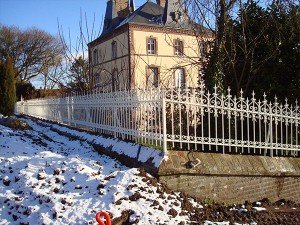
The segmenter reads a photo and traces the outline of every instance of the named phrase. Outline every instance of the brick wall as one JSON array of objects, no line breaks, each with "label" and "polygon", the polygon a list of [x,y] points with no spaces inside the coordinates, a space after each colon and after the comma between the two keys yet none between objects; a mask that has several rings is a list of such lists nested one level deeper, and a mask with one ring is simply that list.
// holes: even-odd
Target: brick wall
[{"label": "brick wall", "polygon": [[129,10],[128,4],[128,0],[115,0],[116,4],[116,8],[118,16],[122,18],[124,18],[128,16],[130,11]]},{"label": "brick wall", "polygon": [[157,4],[163,7],[165,7],[166,0],[157,0],[157,2],[156,0]]},{"label": "brick wall", "polygon": [[[188,194],[201,199],[209,199],[217,202],[236,203],[242,203],[247,200],[252,202],[265,198],[269,198],[272,202],[283,198],[295,201],[300,203],[300,159],[296,158],[275,158],[259,156],[229,155],[215,154],[193,153],[193,156],[188,158],[187,152],[171,151],[169,156],[169,160],[161,165],[158,172],[160,181],[164,183],[170,188],[177,191],[182,191]],[[186,162],[191,158],[200,160],[200,164],[194,168],[190,169],[186,168]]]}]

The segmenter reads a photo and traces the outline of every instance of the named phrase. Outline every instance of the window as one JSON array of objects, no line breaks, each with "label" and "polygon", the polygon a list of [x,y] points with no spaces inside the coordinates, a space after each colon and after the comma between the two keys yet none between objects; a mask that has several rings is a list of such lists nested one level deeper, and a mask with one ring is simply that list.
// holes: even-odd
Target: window
[{"label": "window", "polygon": [[100,48],[98,51],[98,55],[97,60],[98,64],[101,62],[102,58],[102,53]]},{"label": "window", "polygon": [[112,72],[112,78],[111,82],[112,86],[112,91],[117,91],[119,90],[118,79],[118,73],[117,69],[113,69],[115,70]]},{"label": "window", "polygon": [[183,43],[182,41],[177,39],[177,41],[176,39],[174,45],[175,55],[183,55]]},{"label": "window", "polygon": [[152,38],[148,38],[150,39],[147,39],[147,53],[150,54],[156,54],[156,39]]},{"label": "window", "polygon": [[98,51],[96,48],[93,53],[93,63],[94,65],[98,64]]},{"label": "window", "polygon": [[95,87],[98,87],[100,84],[100,76],[97,72],[94,76],[95,80]]},{"label": "window", "polygon": [[185,76],[184,69],[182,68],[178,68],[175,70],[174,77],[174,86],[177,88],[184,88],[185,86]]},{"label": "window", "polygon": [[117,57],[117,44],[114,40],[112,43],[112,59],[116,59]]},{"label": "window", "polygon": [[159,85],[159,69],[156,67],[148,67],[147,76],[147,87],[158,87]]}]

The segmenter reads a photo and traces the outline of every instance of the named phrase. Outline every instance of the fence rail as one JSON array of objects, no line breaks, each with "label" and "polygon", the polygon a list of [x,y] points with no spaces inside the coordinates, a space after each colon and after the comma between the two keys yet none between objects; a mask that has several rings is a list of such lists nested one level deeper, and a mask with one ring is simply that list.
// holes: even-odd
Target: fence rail
[{"label": "fence rail", "polygon": [[219,152],[237,154],[254,154],[276,156],[299,156],[300,148],[299,142],[300,138],[299,124],[300,120],[300,113],[298,103],[293,106],[287,103],[283,104],[278,103],[276,97],[273,103],[267,101],[265,95],[262,101],[255,99],[254,92],[251,99],[244,98],[242,90],[239,97],[232,96],[229,88],[227,94],[218,94],[216,87],[214,93],[205,92],[203,87],[198,89],[173,89],[163,90],[159,89],[122,91],[116,92],[92,92],[87,94],[47,99],[40,99],[18,102],[16,106],[16,112],[54,121],[77,127],[85,127],[101,133],[133,141],[167,149],[180,149],[192,151]]}]

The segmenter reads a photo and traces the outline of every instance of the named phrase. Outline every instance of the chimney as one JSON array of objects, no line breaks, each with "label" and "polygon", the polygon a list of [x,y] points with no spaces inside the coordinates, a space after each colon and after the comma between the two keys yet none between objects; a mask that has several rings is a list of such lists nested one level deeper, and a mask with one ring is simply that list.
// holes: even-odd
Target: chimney
[{"label": "chimney", "polygon": [[104,22],[103,30],[103,34],[107,32],[111,29],[118,25],[121,20],[125,18],[132,12],[136,9],[135,8],[134,0],[107,0],[107,4]]},{"label": "chimney", "polygon": [[121,18],[126,18],[129,14],[131,9],[132,10],[134,11],[134,0],[130,0],[130,5],[128,0],[108,0],[107,3],[105,18],[105,20],[109,21],[113,20],[118,17]]},{"label": "chimney", "polygon": [[165,7],[166,1],[167,0],[156,0],[157,4],[161,6],[161,7]]},{"label": "chimney", "polygon": [[107,3],[105,16],[104,20],[104,24],[102,33],[106,33],[110,28],[112,26],[115,19],[116,18],[117,18],[116,8],[114,0],[108,0]]},{"label": "chimney", "polygon": [[112,0],[115,1],[116,11],[119,18],[125,18],[130,14],[129,3],[128,5],[128,0]]}]

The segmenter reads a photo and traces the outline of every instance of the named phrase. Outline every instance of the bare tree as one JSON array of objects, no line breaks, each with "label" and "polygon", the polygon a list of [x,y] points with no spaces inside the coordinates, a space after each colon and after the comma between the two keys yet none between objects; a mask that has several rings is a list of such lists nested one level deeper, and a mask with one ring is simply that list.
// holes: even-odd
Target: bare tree
[{"label": "bare tree", "polygon": [[[237,0],[183,0],[187,8],[190,9],[190,18],[197,23],[202,25],[212,33],[214,37],[210,55],[211,55],[209,63],[211,65],[211,73],[210,75],[211,81],[208,82],[219,85],[219,89],[222,89],[224,76],[223,63],[224,65],[224,57],[222,54],[222,48],[224,48],[225,42],[225,36],[228,28],[228,24],[230,17],[236,13]],[[212,86],[212,84],[208,84],[208,86]],[[197,29],[200,26],[196,26]]]},{"label": "bare tree", "polygon": [[[244,92],[244,96],[250,96],[253,89],[262,96],[264,92],[275,93],[279,96],[278,90],[280,85],[283,81],[276,81],[282,79],[277,74],[283,73],[285,77],[289,76],[294,78],[297,73],[297,63],[292,63],[295,59],[297,44],[294,37],[299,36],[297,31],[298,23],[297,15],[299,15],[299,1],[290,0],[276,1],[255,1],[233,0],[186,0],[184,1],[190,12],[191,18],[199,24],[203,24],[207,28],[213,33],[215,38],[210,56],[205,69],[205,77],[206,85],[210,90],[216,83],[220,90],[224,92],[224,87],[231,86],[233,94],[239,95],[242,88]],[[286,57],[284,53],[286,49],[290,49],[289,63],[286,64],[286,73],[281,72],[282,58]],[[263,87],[263,91],[259,90]]]},{"label": "bare tree", "polygon": [[44,31],[36,28],[32,28],[24,30],[20,30],[18,27],[0,26],[0,59],[4,60],[9,54],[12,58],[15,70],[15,75],[17,79],[21,82],[28,82],[33,78],[37,76],[42,72],[50,68],[53,64],[53,58],[56,58],[63,54],[63,48],[59,40],[59,39]]},{"label": "bare tree", "polygon": [[53,58],[51,64],[51,66],[43,69],[38,77],[37,78],[39,82],[40,80],[43,90],[45,91],[47,90],[61,87],[60,83],[63,82],[65,75],[64,77],[64,73],[63,66],[64,68],[63,62],[63,58],[62,56],[58,56],[60,57]]},{"label": "bare tree", "polygon": [[59,37],[61,42],[64,49],[63,63],[62,64],[63,75],[60,80],[57,80],[59,86],[68,89],[75,91],[80,91],[89,90],[93,88],[94,84],[93,79],[90,72],[89,62],[88,43],[90,42],[100,35],[101,27],[101,23],[96,27],[95,14],[91,26],[88,22],[86,12],[83,17],[81,10],[80,13],[80,17],[78,25],[79,35],[75,41],[71,38],[70,29],[67,34],[65,33],[62,25],[58,22]]}]

